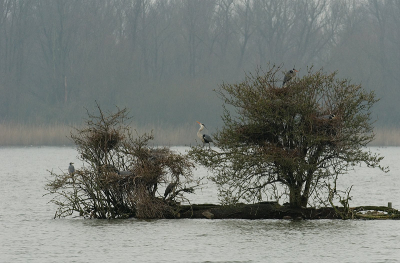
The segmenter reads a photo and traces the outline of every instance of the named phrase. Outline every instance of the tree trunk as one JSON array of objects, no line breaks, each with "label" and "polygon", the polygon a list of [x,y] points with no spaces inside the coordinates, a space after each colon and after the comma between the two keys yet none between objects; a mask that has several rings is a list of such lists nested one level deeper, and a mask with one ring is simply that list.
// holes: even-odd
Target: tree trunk
[{"label": "tree trunk", "polygon": [[308,206],[307,205],[308,199],[308,194],[302,195],[302,186],[297,184],[293,184],[295,185],[289,185],[289,192],[290,190],[289,197],[289,202],[291,207],[299,208]]}]

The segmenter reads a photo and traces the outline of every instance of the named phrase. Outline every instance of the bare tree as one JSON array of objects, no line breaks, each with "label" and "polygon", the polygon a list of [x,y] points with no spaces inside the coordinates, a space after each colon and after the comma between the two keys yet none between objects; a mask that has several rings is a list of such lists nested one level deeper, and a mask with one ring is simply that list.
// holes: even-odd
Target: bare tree
[{"label": "bare tree", "polygon": [[40,32],[39,39],[46,68],[47,76],[43,76],[43,83],[48,89],[47,103],[51,104],[53,103],[64,104],[68,103],[68,81],[70,72],[69,67],[71,63],[70,54],[77,46],[76,38],[77,34],[80,29],[80,20],[79,3],[76,1],[59,0],[61,1],[38,1],[36,8],[39,21]]},{"label": "bare tree", "polygon": [[182,35],[186,43],[187,50],[188,66],[188,73],[190,77],[196,77],[196,70],[198,66],[198,62],[201,58],[201,54],[199,53],[202,49],[206,49],[208,42],[209,34],[210,30],[211,20],[216,4],[215,0],[195,0],[191,1],[182,1],[182,16],[181,25],[183,29]]},{"label": "bare tree", "polygon": [[[192,172],[193,164],[184,156],[173,152],[166,147],[150,147],[148,142],[154,138],[151,134],[134,135],[130,130],[126,122],[128,118],[126,109],[119,110],[113,114],[106,114],[98,107],[99,113],[96,115],[88,114],[87,127],[81,129],[77,129],[75,134],[71,134],[72,141],[76,144],[80,159],[86,164],[81,168],[76,168],[74,172],[58,174],[51,172],[53,179],[49,181],[46,188],[53,197],[52,202],[59,206],[54,217],[62,217],[76,215],[93,218],[125,218],[129,217],[146,218],[161,218],[178,216],[179,206],[176,200],[185,200],[184,193],[192,193],[199,180],[192,179]],[[172,183],[174,187],[164,194],[163,199],[157,190],[162,185],[166,187]]]},{"label": "bare tree", "polygon": [[245,0],[244,2],[236,5],[236,12],[238,16],[236,26],[239,33],[240,56],[238,62],[238,68],[242,68],[248,43],[255,30],[254,11],[254,7],[253,2],[255,1],[249,0]]},{"label": "bare tree", "polygon": [[172,45],[173,40],[172,39],[174,34],[176,34],[176,28],[173,27],[176,3],[172,3],[161,1],[150,6],[149,14],[148,14],[150,22],[148,31],[150,36],[148,49],[150,49],[148,54],[149,56],[150,66],[152,73],[152,79],[159,79],[168,75],[165,75],[173,72],[166,72],[166,68],[168,64],[168,52]]},{"label": "bare tree", "polygon": [[27,91],[26,83],[27,57],[27,53],[29,49],[29,42],[31,39],[32,9],[32,3],[26,1],[8,0],[0,1],[0,75],[2,79],[3,93],[0,109],[3,116],[14,117],[22,117],[14,115],[14,112],[18,111],[19,102],[26,99]]},{"label": "bare tree", "polygon": [[223,61],[226,59],[227,53],[230,49],[229,48],[232,44],[234,37],[233,19],[234,13],[234,0],[219,0],[217,3],[217,8],[215,16],[216,37],[216,41],[218,42],[220,49],[218,53]]}]

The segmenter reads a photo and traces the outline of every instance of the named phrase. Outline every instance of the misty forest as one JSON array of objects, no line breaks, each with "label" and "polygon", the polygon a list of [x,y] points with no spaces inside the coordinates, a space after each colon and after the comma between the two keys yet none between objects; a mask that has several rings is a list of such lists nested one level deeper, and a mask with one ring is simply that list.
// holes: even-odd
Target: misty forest
[{"label": "misty forest", "polygon": [[56,123],[79,123],[89,110],[98,104],[105,110],[112,110],[118,107],[129,109],[135,123],[142,125],[150,123],[178,127],[189,125],[193,128],[193,139],[198,128],[196,121],[205,122],[211,133],[221,125],[222,102],[214,90],[224,83],[234,83],[243,79],[246,73],[273,65],[281,66],[283,72],[296,67],[299,78],[307,73],[307,68],[312,67],[329,72],[337,71],[339,75],[360,84],[367,90],[374,90],[380,101],[374,106],[373,113],[379,127],[397,128],[399,124],[400,96],[398,89],[400,62],[400,1],[358,0],[300,0],[296,1],[250,0],[0,0],[0,123],[40,123],[45,125]]}]

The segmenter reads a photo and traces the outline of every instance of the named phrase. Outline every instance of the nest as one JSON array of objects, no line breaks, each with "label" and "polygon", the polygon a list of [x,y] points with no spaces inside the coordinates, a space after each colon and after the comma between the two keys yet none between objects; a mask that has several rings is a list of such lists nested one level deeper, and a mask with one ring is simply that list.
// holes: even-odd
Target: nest
[{"label": "nest", "polygon": [[322,134],[330,136],[335,136],[337,133],[340,127],[341,122],[340,122],[339,118],[335,117],[331,119],[325,119],[314,117],[313,120],[313,125],[314,129],[313,130],[320,134]]},{"label": "nest", "polygon": [[236,131],[239,137],[239,141],[247,143],[261,143],[261,142],[273,140],[273,136],[269,131],[268,133],[268,129],[256,127],[252,127],[243,125],[239,127],[238,127]]},{"label": "nest", "polygon": [[269,90],[271,93],[272,94],[276,96],[277,97],[283,97],[287,95],[291,92],[291,89],[289,87],[285,86],[283,87],[271,87]]},{"label": "nest", "polygon": [[92,146],[96,149],[100,149],[105,152],[108,152],[116,147],[124,138],[125,137],[118,132],[114,130],[108,131],[109,130],[104,131],[100,131],[96,130],[89,135],[88,140]]}]

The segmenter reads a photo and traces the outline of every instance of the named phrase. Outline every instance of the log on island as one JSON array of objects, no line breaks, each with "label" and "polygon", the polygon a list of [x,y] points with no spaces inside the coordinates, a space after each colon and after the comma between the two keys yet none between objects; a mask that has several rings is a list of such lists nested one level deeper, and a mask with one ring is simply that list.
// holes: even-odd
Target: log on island
[{"label": "log on island", "polygon": [[315,219],[400,219],[400,212],[395,209],[382,206],[364,206],[354,207],[347,210],[342,207],[328,207],[316,208],[310,207],[304,208],[295,208],[285,205],[280,205],[276,202],[261,202],[253,204],[238,204],[229,206],[212,204],[177,205],[174,209],[175,212],[171,214],[168,218],[181,218],[204,219],[279,219],[290,219],[294,220]]}]

